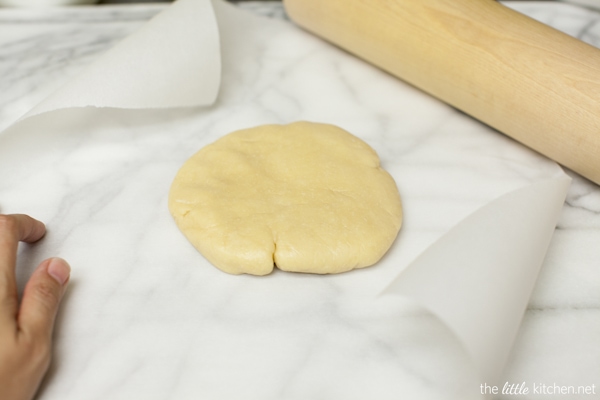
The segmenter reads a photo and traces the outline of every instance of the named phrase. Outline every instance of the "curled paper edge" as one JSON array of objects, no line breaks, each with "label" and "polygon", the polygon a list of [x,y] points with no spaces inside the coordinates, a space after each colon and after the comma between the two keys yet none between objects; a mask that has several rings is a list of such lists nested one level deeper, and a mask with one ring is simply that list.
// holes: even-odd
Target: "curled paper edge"
[{"label": "curled paper edge", "polygon": [[512,347],[559,217],[571,180],[564,172],[561,176],[541,181],[505,194],[471,214],[431,246],[398,275],[390,285],[383,291],[381,295],[401,295],[411,298],[430,311],[446,324],[459,340],[472,361],[483,382],[490,384],[498,384]]},{"label": "curled paper edge", "polygon": [[221,60],[218,25],[211,0],[178,0],[158,14],[136,31],[115,45],[80,73],[42,101],[5,130],[17,128],[20,122],[34,116],[62,109],[89,107],[135,109],[158,109],[182,107],[207,106],[216,102],[221,80]]}]

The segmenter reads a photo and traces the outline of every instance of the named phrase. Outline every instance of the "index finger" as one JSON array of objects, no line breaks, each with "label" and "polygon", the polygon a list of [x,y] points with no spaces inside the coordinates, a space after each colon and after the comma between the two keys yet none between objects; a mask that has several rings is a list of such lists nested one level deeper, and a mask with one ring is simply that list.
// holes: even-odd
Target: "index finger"
[{"label": "index finger", "polygon": [[43,223],[28,216],[20,214],[6,215],[0,215],[0,316],[8,315],[14,318],[18,310],[18,298],[15,271],[18,243],[21,241],[32,243],[40,239],[45,233],[45,227]]}]

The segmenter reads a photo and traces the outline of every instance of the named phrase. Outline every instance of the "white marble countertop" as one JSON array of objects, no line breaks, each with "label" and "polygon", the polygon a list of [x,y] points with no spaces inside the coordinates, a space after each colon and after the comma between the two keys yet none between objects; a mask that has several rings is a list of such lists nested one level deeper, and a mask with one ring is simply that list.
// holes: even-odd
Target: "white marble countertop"
[{"label": "white marble countertop", "polygon": [[[46,400],[141,399],[431,399],[468,398],[455,394],[461,386],[479,389],[479,384],[463,374],[466,363],[436,321],[412,305],[391,298],[375,298],[382,288],[424,249],[472,211],[510,189],[535,180],[550,163],[529,150],[463,114],[303,32],[287,22],[280,4],[254,2],[240,5],[270,19],[246,24],[257,32],[254,38],[223,38],[225,45],[236,46],[236,59],[225,59],[223,84],[217,105],[208,109],[128,113],[107,122],[101,111],[89,114],[90,131],[30,132],[19,137],[0,135],[0,213],[28,213],[46,222],[50,233],[40,244],[22,247],[18,277],[21,287],[36,263],[54,254],[66,258],[73,268],[71,285],[57,324],[54,362],[38,398]],[[169,185],[180,164],[200,147],[233,130],[263,123],[282,123],[302,119],[336,123],[363,138],[380,154],[383,164],[397,180],[406,213],[405,227],[388,255],[375,267],[334,276],[316,276],[276,272],[265,278],[226,275],[206,263],[178,232],[165,206]],[[595,385],[596,395],[575,395],[568,398],[600,399],[600,187],[568,171],[574,180],[506,371],[505,381],[552,385]],[[46,11],[0,9],[0,129],[4,129],[105,50],[164,8],[164,4],[74,8]],[[509,2],[505,4],[596,46],[600,46],[600,14],[574,6],[550,2]],[[521,399],[567,398],[549,394],[529,394]]]}]

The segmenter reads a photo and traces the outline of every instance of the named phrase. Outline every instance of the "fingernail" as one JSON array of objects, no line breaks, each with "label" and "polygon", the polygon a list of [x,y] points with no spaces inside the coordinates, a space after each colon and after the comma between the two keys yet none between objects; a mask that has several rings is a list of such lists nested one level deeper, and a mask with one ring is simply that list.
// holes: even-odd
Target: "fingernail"
[{"label": "fingernail", "polygon": [[49,275],[53,277],[60,285],[64,285],[67,281],[70,275],[71,269],[67,262],[59,258],[52,258],[48,266],[48,271]]}]

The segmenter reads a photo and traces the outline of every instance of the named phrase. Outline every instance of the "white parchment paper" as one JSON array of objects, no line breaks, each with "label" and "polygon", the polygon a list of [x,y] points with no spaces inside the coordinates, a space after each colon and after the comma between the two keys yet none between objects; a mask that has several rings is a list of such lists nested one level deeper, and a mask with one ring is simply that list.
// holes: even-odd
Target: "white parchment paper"
[{"label": "white parchment paper", "polygon": [[459,339],[475,364],[484,383],[497,385],[506,362],[550,242],[564,202],[571,179],[560,171],[557,177],[541,181],[506,194],[471,214],[424,252],[396,278],[383,293],[388,294],[399,294],[411,297],[430,310],[449,326]]},{"label": "white parchment paper", "polygon": [[[218,94],[221,76],[221,63],[218,26],[210,0],[178,0],[131,35],[120,42],[78,75],[23,116],[20,121],[33,116],[62,109],[87,107],[136,109],[204,106],[213,104]],[[19,129],[19,122],[8,129]]]},{"label": "white parchment paper", "polygon": [[[497,381],[508,356],[555,227],[570,181],[560,170],[556,176],[506,194],[469,216],[422,254],[391,283],[384,293],[405,295],[415,299],[439,317],[456,335],[473,361],[483,379],[489,382]],[[132,35],[107,52],[79,75],[32,109],[8,129],[13,137],[45,129],[45,124],[68,124],[69,119],[82,117],[80,113],[72,113],[75,109],[90,108],[155,109],[207,106],[214,104],[219,91],[221,76],[221,51],[219,39],[222,34],[229,44],[223,57],[235,59],[236,54],[247,51],[241,43],[248,16],[218,1],[200,0],[178,0]]]}]

